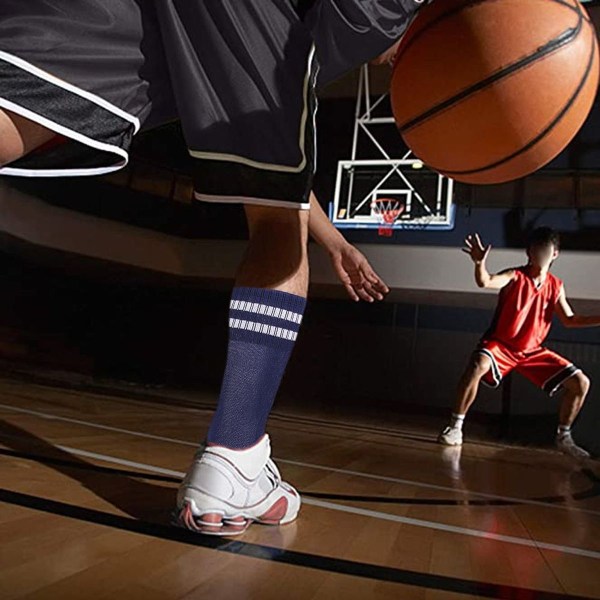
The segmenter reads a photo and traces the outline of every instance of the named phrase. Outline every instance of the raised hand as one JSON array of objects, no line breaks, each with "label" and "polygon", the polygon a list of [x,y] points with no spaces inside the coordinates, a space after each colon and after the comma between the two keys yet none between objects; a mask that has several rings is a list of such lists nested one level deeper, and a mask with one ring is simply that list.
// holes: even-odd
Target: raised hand
[{"label": "raised hand", "polygon": [[484,262],[487,258],[490,252],[492,246],[490,245],[484,246],[478,234],[476,233],[473,235],[468,235],[465,241],[465,247],[461,250],[469,255],[474,262]]}]

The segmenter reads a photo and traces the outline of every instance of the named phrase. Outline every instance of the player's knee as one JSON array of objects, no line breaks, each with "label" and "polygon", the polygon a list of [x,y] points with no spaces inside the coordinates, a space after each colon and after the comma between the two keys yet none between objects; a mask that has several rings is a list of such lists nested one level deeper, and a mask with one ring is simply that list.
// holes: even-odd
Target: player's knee
[{"label": "player's knee", "polygon": [[8,111],[0,110],[0,166],[4,166],[17,160],[51,139],[55,134],[50,130],[30,120]]},{"label": "player's knee", "polygon": [[584,372],[579,372],[574,376],[576,388],[578,395],[586,395],[590,388],[591,382],[588,376],[583,373]]},{"label": "player's knee", "polygon": [[18,131],[17,131],[11,118],[6,112],[0,110],[0,166],[6,165],[16,160],[22,156],[24,151],[24,147]]},{"label": "player's knee", "polygon": [[490,368],[489,360],[485,355],[479,354],[474,356],[471,362],[470,367],[470,371],[473,376],[480,378],[484,376]]},{"label": "player's knee", "polygon": [[0,137],[0,167],[7,165],[23,156],[23,147],[17,143],[8,135]]},{"label": "player's knee", "polygon": [[578,372],[563,383],[564,387],[577,396],[585,396],[588,392],[590,388],[591,383],[589,378],[582,372]]}]

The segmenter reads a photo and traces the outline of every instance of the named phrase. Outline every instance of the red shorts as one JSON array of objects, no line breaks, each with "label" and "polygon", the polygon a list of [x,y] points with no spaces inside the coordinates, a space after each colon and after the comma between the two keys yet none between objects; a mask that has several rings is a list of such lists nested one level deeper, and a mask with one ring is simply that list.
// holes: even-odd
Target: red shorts
[{"label": "red shorts", "polygon": [[500,342],[493,340],[488,340],[481,343],[475,352],[490,357],[493,366],[484,376],[482,380],[485,384],[491,387],[498,387],[505,376],[514,370],[524,376],[551,396],[559,390],[565,380],[581,370],[572,363],[552,350],[542,347],[536,350],[521,352],[512,350]]}]

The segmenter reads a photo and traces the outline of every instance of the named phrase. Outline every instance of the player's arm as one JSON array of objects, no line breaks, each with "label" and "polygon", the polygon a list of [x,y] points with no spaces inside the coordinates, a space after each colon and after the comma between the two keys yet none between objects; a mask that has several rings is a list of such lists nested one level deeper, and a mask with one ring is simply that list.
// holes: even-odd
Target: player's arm
[{"label": "player's arm", "polygon": [[309,232],[312,238],[327,251],[337,276],[346,289],[349,296],[355,301],[363,300],[369,302],[376,300],[382,300],[390,291],[388,287],[371,266],[367,258],[356,247],[349,243],[333,225],[322,208],[315,195],[311,191],[310,198]]},{"label": "player's arm", "polygon": [[314,240],[320,245],[327,250],[333,249],[347,243],[345,239],[338,229],[332,224],[317,199],[314,193],[310,192],[310,199],[309,232]]},{"label": "player's arm", "polygon": [[593,327],[600,326],[600,315],[592,316],[586,316],[575,314],[575,313],[567,299],[565,290],[563,285],[559,297],[555,306],[555,310],[561,322],[565,327],[572,328]]},{"label": "player's arm", "polygon": [[485,276],[486,275],[482,274],[484,285],[479,286],[490,289],[500,289],[504,287],[514,279],[515,273],[515,268],[509,268],[494,274],[488,274],[487,280],[485,280]]},{"label": "player's arm", "polygon": [[490,274],[485,263],[491,250],[491,245],[484,246],[478,234],[468,236],[465,240],[465,247],[461,249],[470,256],[475,266],[475,271],[474,275],[478,287],[490,289],[500,289],[512,281],[515,275],[515,269],[507,269],[495,274]]},{"label": "player's arm", "polygon": [[370,64],[377,66],[385,64],[389,65],[392,68],[401,42],[401,39],[400,39],[384,52],[375,58],[370,61]]}]

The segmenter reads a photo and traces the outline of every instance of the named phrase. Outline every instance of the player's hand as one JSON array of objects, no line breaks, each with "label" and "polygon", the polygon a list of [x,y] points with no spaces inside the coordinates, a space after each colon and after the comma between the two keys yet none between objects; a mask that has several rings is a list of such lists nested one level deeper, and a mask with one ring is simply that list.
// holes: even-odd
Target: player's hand
[{"label": "player's hand", "polygon": [[490,245],[484,246],[478,234],[476,233],[473,235],[469,235],[465,240],[465,246],[462,251],[470,255],[471,259],[476,263],[485,261],[489,254],[492,246]]},{"label": "player's hand", "polygon": [[398,50],[401,40],[396,41],[390,48],[377,57],[371,60],[370,64],[378,66],[384,64],[388,64],[388,66],[393,67]]},{"label": "player's hand", "polygon": [[347,243],[329,252],[335,272],[347,291],[349,296],[356,302],[362,300],[372,303],[376,300],[382,301],[390,290],[373,269],[365,256],[353,245]]}]

